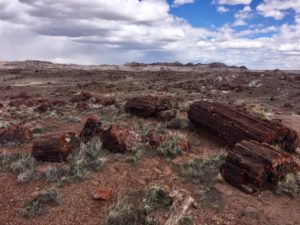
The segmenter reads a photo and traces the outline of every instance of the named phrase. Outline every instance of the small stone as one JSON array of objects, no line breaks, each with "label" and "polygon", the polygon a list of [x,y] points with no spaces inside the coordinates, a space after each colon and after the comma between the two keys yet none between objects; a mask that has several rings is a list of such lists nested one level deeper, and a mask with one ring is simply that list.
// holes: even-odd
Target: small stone
[{"label": "small stone", "polygon": [[99,189],[95,191],[92,195],[92,197],[94,200],[107,201],[111,200],[113,196],[113,191],[110,189]]}]

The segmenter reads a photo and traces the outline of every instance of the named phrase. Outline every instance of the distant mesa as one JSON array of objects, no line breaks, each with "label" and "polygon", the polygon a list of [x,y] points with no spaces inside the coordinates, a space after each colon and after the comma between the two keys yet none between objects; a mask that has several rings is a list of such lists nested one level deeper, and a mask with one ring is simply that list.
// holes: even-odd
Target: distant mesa
[{"label": "distant mesa", "polygon": [[124,66],[135,67],[157,66],[161,66],[178,67],[204,67],[214,69],[233,69],[248,70],[248,68],[244,66],[239,66],[241,67],[235,66],[229,66],[223,63],[218,62],[214,62],[209,64],[196,63],[191,63],[191,62],[184,64],[180,62],[176,61],[177,62],[157,62],[148,64],[136,62],[131,62],[124,64]]}]

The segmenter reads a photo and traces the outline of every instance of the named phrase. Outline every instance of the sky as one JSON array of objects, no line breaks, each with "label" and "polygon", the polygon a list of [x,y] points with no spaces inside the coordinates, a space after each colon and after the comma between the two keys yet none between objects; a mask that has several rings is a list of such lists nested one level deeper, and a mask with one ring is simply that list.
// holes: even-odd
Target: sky
[{"label": "sky", "polygon": [[0,0],[0,60],[5,61],[35,59],[63,63],[92,64],[122,64],[128,62],[175,62],[173,61],[200,63],[222,62],[229,65],[244,66],[253,69],[300,69],[300,0],[84,0]]}]

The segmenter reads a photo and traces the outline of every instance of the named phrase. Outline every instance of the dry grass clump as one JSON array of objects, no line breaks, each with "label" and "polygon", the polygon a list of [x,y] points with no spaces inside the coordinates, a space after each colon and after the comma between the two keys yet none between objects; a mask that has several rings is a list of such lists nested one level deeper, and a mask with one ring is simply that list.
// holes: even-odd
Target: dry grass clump
[{"label": "dry grass clump", "polygon": [[41,215],[45,210],[46,205],[51,204],[59,204],[61,199],[60,195],[54,190],[50,189],[50,190],[40,192],[34,196],[34,197],[32,200],[25,204],[22,210],[22,212],[23,216],[27,217],[31,217]]}]

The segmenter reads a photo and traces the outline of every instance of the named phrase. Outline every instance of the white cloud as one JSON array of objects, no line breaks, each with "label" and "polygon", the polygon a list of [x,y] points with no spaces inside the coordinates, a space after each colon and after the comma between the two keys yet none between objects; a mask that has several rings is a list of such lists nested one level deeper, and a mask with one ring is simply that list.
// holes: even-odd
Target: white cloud
[{"label": "white cloud", "polygon": [[228,5],[237,5],[242,4],[246,5],[250,4],[252,0],[216,0],[217,3],[223,5],[227,4]]},{"label": "white cloud", "polygon": [[[300,17],[296,16],[296,25],[284,25],[280,27],[249,27],[239,32],[235,31],[232,25],[228,24],[218,29],[210,30],[206,28],[194,27],[183,19],[170,14],[170,7],[166,0],[96,0],[46,0],[42,1],[34,0],[0,0],[0,59],[7,60],[39,59],[59,62],[88,64],[111,63],[124,63],[130,61],[139,61],[144,62],[163,61],[202,62],[221,61],[229,64],[244,65],[254,68],[280,68],[300,69]],[[248,5],[236,14],[236,21],[241,20],[246,21],[253,12]],[[270,32],[275,32],[267,38],[250,38],[258,34],[264,34]]]},{"label": "white cloud", "polygon": [[264,0],[264,2],[257,6],[257,11],[262,15],[266,17],[271,17],[277,20],[281,20],[282,19],[287,15],[287,11],[288,9],[292,9],[297,13],[299,14],[300,12],[300,0],[283,0],[285,1],[279,0]]},{"label": "white cloud", "polygon": [[188,4],[194,3],[194,0],[174,0],[173,5],[175,7],[183,5]]},{"label": "white cloud", "polygon": [[247,24],[246,20],[252,17],[253,16],[252,11],[250,6],[245,6],[242,10],[238,11],[234,16],[236,20],[235,21],[233,24],[233,26],[243,26],[247,25]]},{"label": "white cloud", "polygon": [[218,12],[221,13],[225,13],[229,11],[229,9],[223,6],[218,6],[217,9]]}]

